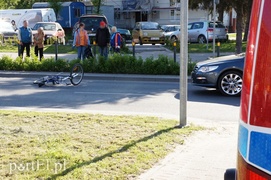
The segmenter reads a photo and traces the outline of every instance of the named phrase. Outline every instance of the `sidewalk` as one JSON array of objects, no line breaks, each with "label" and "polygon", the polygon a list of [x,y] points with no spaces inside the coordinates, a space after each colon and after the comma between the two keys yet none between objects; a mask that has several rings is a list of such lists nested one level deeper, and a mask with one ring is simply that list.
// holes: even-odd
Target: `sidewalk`
[{"label": "sidewalk", "polygon": [[[136,50],[135,56],[138,57],[140,57],[145,60],[145,59],[149,57],[154,57],[152,58],[156,59],[160,56],[158,55],[163,55],[168,56],[168,57],[173,59],[174,57],[174,53],[168,50],[165,50],[165,48],[160,49],[156,48],[152,51],[149,50],[147,51]],[[199,62],[207,59],[213,56],[213,54],[211,53],[189,53],[189,56],[193,62]],[[77,58],[77,55],[75,54],[58,54],[58,59],[63,59],[72,60]],[[10,52],[8,53],[0,53],[0,57],[5,56],[9,56],[14,59],[18,57],[18,55],[19,54]],[[55,54],[44,54],[44,57],[47,58],[55,58]],[[220,56],[230,55],[235,54],[231,52],[227,52],[229,53],[221,53]],[[180,55],[178,52],[176,55],[176,61],[179,62],[180,62]]]},{"label": "sidewalk", "polygon": [[190,136],[185,140],[184,145],[178,145],[175,150],[160,161],[150,169],[145,172],[139,176],[139,180],[224,180],[224,173],[227,168],[232,168],[236,167],[237,145],[237,128],[239,124],[230,122],[217,123],[200,120],[190,120],[197,125],[199,124],[208,128],[215,128],[213,129],[199,132],[195,132],[192,136]]}]

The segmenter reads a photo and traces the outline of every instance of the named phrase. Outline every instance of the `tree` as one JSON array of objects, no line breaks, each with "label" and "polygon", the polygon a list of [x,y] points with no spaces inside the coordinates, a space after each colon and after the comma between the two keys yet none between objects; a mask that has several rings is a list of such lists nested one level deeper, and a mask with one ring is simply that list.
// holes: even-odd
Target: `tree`
[{"label": "tree", "polygon": [[95,8],[96,6],[96,13],[98,14],[102,13],[100,11],[100,7],[104,2],[104,0],[92,0],[92,3]]},{"label": "tree", "polygon": [[250,21],[251,12],[252,8],[253,0],[248,0],[247,11],[246,17],[245,30],[244,34],[243,41],[247,41],[249,27]]},{"label": "tree", "polygon": [[49,3],[51,8],[54,9],[56,16],[58,16],[58,14],[60,11],[62,7],[61,4],[61,0],[48,0],[48,4]]},{"label": "tree", "polygon": [[4,1],[0,1],[0,9],[12,9],[16,8],[17,5],[20,0],[6,0]]}]

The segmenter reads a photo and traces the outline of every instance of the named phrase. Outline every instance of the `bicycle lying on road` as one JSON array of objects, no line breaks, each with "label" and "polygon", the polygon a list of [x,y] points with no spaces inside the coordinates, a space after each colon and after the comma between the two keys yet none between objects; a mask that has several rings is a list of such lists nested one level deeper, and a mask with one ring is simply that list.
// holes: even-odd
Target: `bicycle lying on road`
[{"label": "bicycle lying on road", "polygon": [[61,76],[62,72],[56,75],[51,75],[45,76],[39,79],[34,81],[33,84],[38,84],[39,87],[41,87],[44,85],[51,83],[54,85],[58,84],[62,84],[71,85],[71,84],[75,86],[80,84],[83,78],[84,74],[83,68],[81,64],[76,64],[71,68],[70,75],[68,76]]}]

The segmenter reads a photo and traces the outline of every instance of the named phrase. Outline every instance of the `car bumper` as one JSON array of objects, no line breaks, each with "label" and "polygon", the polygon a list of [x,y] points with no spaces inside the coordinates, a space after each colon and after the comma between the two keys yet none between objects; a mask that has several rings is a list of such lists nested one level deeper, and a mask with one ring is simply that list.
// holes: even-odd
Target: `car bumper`
[{"label": "car bumper", "polygon": [[[223,36],[219,35],[217,35],[215,36],[216,40],[228,40],[228,35],[221,35]],[[209,40],[213,40],[213,35],[209,35],[208,38]]]},{"label": "car bumper", "polygon": [[142,43],[148,43],[146,44],[151,43],[149,44],[156,43],[165,43],[165,37],[161,37],[158,39],[157,37],[157,39],[149,37],[143,37],[142,39]]},{"label": "car bumper", "polygon": [[194,70],[191,74],[192,83],[195,85],[199,86],[210,87],[216,87],[217,83],[217,73],[213,72],[206,73],[198,72],[194,72]]}]

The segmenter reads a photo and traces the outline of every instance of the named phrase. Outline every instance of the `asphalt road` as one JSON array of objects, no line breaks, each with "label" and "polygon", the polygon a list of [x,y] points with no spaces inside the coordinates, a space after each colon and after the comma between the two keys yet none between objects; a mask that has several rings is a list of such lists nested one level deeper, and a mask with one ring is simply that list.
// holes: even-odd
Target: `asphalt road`
[{"label": "asphalt road", "polygon": [[[21,109],[44,110],[61,111],[65,110],[74,111],[109,114],[122,114],[145,115],[152,115],[167,118],[179,119],[179,83],[173,82],[130,81],[115,81],[93,80],[85,80],[78,86],[68,86],[64,85],[46,86],[40,88],[36,85],[32,84],[34,78],[0,78],[0,109]],[[238,121],[240,97],[227,97],[223,96],[215,90],[194,86],[188,83],[188,115],[189,119],[207,119],[211,121]]]}]

